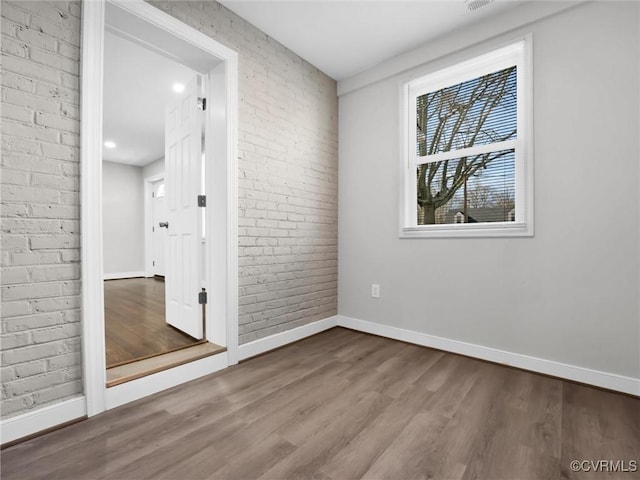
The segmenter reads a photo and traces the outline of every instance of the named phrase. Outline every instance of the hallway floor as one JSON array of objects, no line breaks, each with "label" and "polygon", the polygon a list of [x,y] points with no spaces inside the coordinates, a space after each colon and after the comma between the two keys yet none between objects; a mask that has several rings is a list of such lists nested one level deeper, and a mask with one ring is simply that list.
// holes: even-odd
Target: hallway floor
[{"label": "hallway floor", "polygon": [[104,280],[106,361],[108,368],[151,356],[169,352],[195,344],[196,340],[168,325],[165,320],[165,282],[152,278],[131,278],[133,279]]}]

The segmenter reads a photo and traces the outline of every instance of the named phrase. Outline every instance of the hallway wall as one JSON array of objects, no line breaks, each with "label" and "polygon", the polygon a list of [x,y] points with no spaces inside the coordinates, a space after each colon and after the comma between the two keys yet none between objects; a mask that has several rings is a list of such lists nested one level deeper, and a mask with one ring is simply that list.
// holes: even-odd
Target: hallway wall
[{"label": "hallway wall", "polygon": [[128,274],[128,276],[145,271],[145,245],[144,230],[145,222],[143,168],[135,166],[103,161],[102,196],[103,220],[103,272],[106,278],[111,278],[116,274]]}]

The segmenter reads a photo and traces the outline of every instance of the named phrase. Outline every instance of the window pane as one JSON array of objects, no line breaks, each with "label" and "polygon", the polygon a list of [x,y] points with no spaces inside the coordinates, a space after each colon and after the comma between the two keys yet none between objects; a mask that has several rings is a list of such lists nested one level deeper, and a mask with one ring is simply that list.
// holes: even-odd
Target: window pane
[{"label": "window pane", "polygon": [[468,223],[478,223],[515,221],[515,151],[511,149],[457,159],[422,164],[417,167],[417,225]]},{"label": "window pane", "polygon": [[473,146],[493,143],[517,138],[516,111],[516,66],[419,96],[416,104],[417,126],[416,153],[420,156],[424,156]]}]

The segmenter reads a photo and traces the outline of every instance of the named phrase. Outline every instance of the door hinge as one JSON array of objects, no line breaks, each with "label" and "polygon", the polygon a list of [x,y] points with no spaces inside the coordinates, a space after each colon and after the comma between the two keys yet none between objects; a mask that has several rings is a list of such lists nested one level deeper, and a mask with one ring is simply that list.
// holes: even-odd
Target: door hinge
[{"label": "door hinge", "polygon": [[152,261],[152,266],[155,266],[155,261]]},{"label": "door hinge", "polygon": [[198,97],[197,103],[198,107],[199,110],[204,111],[206,110],[206,98],[202,97]]},{"label": "door hinge", "polygon": [[199,292],[198,297],[198,303],[201,305],[207,304],[207,292],[203,290],[204,291]]},{"label": "door hinge", "polygon": [[152,192],[152,198],[156,197],[155,196],[155,192]]},{"label": "door hinge", "polygon": [[197,199],[198,207],[206,207],[206,195],[198,195]]},{"label": "door hinge", "polygon": [[156,227],[152,226],[152,232],[155,232],[155,228]]}]

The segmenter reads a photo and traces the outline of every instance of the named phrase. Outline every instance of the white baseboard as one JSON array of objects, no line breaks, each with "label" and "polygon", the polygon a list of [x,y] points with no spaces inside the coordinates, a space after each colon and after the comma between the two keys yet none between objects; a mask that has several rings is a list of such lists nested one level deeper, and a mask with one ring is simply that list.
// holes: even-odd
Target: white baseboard
[{"label": "white baseboard", "polygon": [[583,383],[633,395],[640,396],[640,379],[585,368],[544,359],[445,338],[338,315],[338,326],[419,345],[490,361],[527,370]]},{"label": "white baseboard", "polygon": [[228,366],[227,351],[214,355],[147,376],[106,389],[105,399],[107,410],[111,409],[184,383],[221,370]]},{"label": "white baseboard", "polygon": [[82,417],[86,415],[86,400],[84,396],[79,396],[56,404],[44,407],[0,421],[0,444],[5,444],[23,438],[59,425]]},{"label": "white baseboard", "polygon": [[106,273],[103,274],[103,280],[111,280],[117,279],[136,278],[145,277],[147,276],[145,271],[136,271],[134,272],[128,272]]},{"label": "white baseboard", "polygon": [[240,361],[283,346],[337,326],[337,316],[333,316],[317,321],[289,330],[238,346],[238,355]]}]

